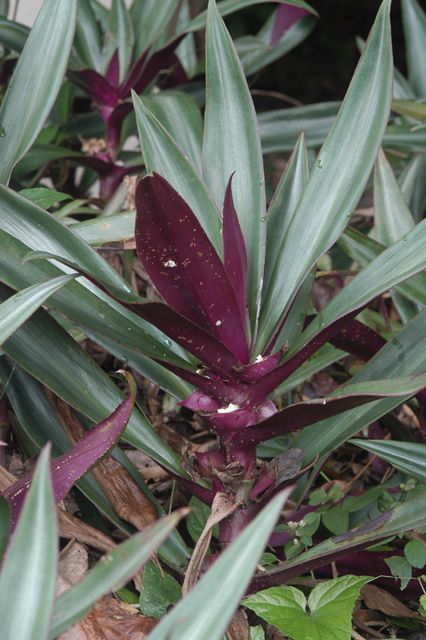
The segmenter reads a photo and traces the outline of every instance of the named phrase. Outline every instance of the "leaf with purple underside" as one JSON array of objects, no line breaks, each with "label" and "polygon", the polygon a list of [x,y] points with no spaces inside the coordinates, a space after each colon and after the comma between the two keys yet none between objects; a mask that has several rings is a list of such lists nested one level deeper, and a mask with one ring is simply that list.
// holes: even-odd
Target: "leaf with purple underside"
[{"label": "leaf with purple underside", "polygon": [[[66,495],[76,481],[81,477],[112,448],[121,435],[125,428],[132,412],[136,393],[136,386],[134,381],[127,373],[126,375],[130,388],[130,392],[111,415],[88,431],[85,435],[70,451],[51,461],[51,473],[55,499],[56,503],[60,502]],[[11,511],[12,527],[15,526],[31,481],[34,474],[30,473],[25,475],[4,491],[3,496],[8,500]]]},{"label": "leaf with purple underside", "polygon": [[213,335],[196,324],[187,319],[163,303],[149,303],[141,305],[129,305],[129,308],[162,331],[176,342],[188,350],[205,364],[214,370],[225,374],[231,372],[237,361],[234,355]]},{"label": "leaf with purple underside", "polygon": [[116,50],[112,57],[110,61],[105,75],[105,79],[114,87],[117,87],[119,82],[119,69],[118,50]]},{"label": "leaf with purple underside", "polygon": [[382,539],[415,529],[420,530],[426,526],[426,512],[424,508],[426,497],[426,489],[422,485],[408,493],[406,499],[393,509],[381,514],[365,524],[342,535],[333,537],[315,546],[291,560],[284,562],[276,568],[254,578],[248,591],[252,592],[271,586],[284,583],[291,579],[352,554],[356,551],[367,547],[377,540]]},{"label": "leaf with purple underside", "polygon": [[288,29],[304,17],[311,14],[311,12],[305,9],[295,6],[284,4],[279,6],[277,10],[271,36],[271,41],[270,43],[273,48],[277,43]]},{"label": "leaf with purple underside", "polygon": [[135,235],[138,256],[157,289],[170,307],[196,324],[212,333],[233,353],[240,362],[247,363],[249,358],[247,342],[238,307],[233,290],[221,261],[197,219],[187,204],[168,182],[158,175],[154,174],[140,181],[136,193],[136,205],[137,213]]},{"label": "leaf with purple underside", "polygon": [[275,414],[266,420],[255,425],[248,427],[235,436],[233,440],[238,447],[257,444],[264,441],[290,432],[299,430],[307,426],[336,415],[353,408],[380,398],[403,396],[410,393],[415,394],[426,385],[426,373],[416,376],[386,380],[373,380],[366,383],[356,383],[347,385],[337,390],[335,395],[327,398],[294,404]]},{"label": "leaf with purple underside", "polygon": [[223,226],[222,230],[224,251],[224,266],[233,289],[240,311],[242,324],[245,325],[247,318],[247,301],[246,297],[247,277],[248,269],[245,242],[234,205],[232,193],[232,175],[226,188],[223,209]]},{"label": "leaf with purple underside", "polygon": [[95,71],[90,69],[71,73],[72,80],[78,85],[83,88],[97,105],[104,106],[115,107],[119,98],[117,89],[113,86],[101,75]]},{"label": "leaf with purple underside", "polygon": [[[344,326],[330,341],[334,346],[347,352],[364,361],[370,360],[382,347],[386,345],[386,340],[380,334],[361,322],[353,318],[348,318]],[[307,316],[307,325],[313,318],[313,316]]]}]

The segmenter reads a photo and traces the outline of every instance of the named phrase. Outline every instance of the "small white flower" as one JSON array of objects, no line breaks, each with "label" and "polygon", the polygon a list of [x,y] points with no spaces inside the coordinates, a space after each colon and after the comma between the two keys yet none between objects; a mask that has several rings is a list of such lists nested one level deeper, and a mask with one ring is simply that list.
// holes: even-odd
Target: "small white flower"
[{"label": "small white flower", "polygon": [[163,263],[163,266],[168,268],[172,268],[177,267],[177,263],[173,260],[170,259]]},{"label": "small white flower", "polygon": [[226,407],[222,408],[221,408],[217,410],[217,413],[224,414],[233,412],[239,409],[240,408],[238,405],[231,403]]}]

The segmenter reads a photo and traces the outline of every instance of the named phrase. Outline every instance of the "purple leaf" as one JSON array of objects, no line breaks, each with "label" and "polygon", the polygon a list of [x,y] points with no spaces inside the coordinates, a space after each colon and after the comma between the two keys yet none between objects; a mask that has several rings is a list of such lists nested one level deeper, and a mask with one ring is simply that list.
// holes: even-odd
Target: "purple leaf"
[{"label": "purple leaf", "polygon": [[260,356],[254,363],[244,366],[240,372],[240,379],[248,383],[256,382],[268,374],[275,369],[276,369],[282,356],[282,350],[274,354],[261,359]]},{"label": "purple leaf", "polygon": [[353,408],[392,394],[376,393],[372,392],[359,394],[353,393],[336,397],[332,397],[301,403],[297,403],[287,407],[266,420],[248,428],[235,435],[232,441],[237,447],[248,446],[254,446],[266,440],[295,431]]},{"label": "purple leaf", "polygon": [[[386,344],[386,340],[378,333],[363,323],[353,318],[346,320],[345,326],[328,342],[339,348],[364,361],[368,361]],[[307,325],[315,317],[309,315],[307,319]]]},{"label": "purple leaf", "polygon": [[120,141],[121,131],[122,124],[125,117],[132,111],[132,106],[128,103],[121,103],[111,112],[106,121],[107,136],[108,144],[109,146],[114,148],[118,146]]},{"label": "purple leaf", "polygon": [[288,29],[304,17],[310,14],[310,12],[302,8],[290,5],[282,4],[278,7],[272,31],[270,45],[274,47]]},{"label": "purple leaf", "polygon": [[359,310],[337,320],[326,327],[309,341],[296,353],[281,365],[265,376],[258,382],[254,385],[250,397],[253,402],[259,401],[267,396],[302,365],[304,362],[323,346],[326,342],[330,342],[342,329],[346,327],[347,322],[352,319],[355,314],[359,313]]},{"label": "purple leaf", "polygon": [[[101,422],[90,429],[84,436],[70,451],[51,461],[51,470],[55,501],[60,502],[66,495],[76,481],[80,478],[110,450],[118,440],[125,428],[132,412],[136,393],[136,385],[130,374],[124,373],[129,384],[130,392],[111,415]],[[32,472],[25,475],[3,492],[3,496],[8,500],[11,511],[12,525],[15,526],[33,475]]]},{"label": "purple leaf", "polygon": [[121,99],[128,97],[133,89],[138,95],[151,83],[161,70],[170,68],[170,64],[174,57],[174,52],[177,47],[185,35],[183,34],[177,37],[164,48],[154,53],[146,63],[148,51],[145,51],[136,62],[131,71],[128,77],[122,84],[119,89],[119,95]]},{"label": "purple leaf", "polygon": [[116,50],[113,55],[108,66],[106,73],[106,80],[114,87],[118,87],[119,81],[119,61],[118,50]]},{"label": "purple leaf", "polygon": [[222,230],[224,253],[224,266],[235,295],[240,312],[242,325],[245,325],[247,317],[247,304],[246,297],[247,275],[248,266],[245,242],[234,205],[232,193],[232,175],[229,180],[225,193],[223,212],[223,226]]},{"label": "purple leaf", "polygon": [[187,319],[163,303],[148,303],[141,305],[129,305],[129,308],[159,329],[198,358],[205,364],[214,370],[224,374],[232,372],[233,368],[237,363],[235,356],[213,335],[196,324]]},{"label": "purple leaf", "polygon": [[71,73],[71,77],[75,83],[84,89],[96,105],[113,108],[117,105],[119,97],[117,89],[108,82],[105,78],[95,71],[90,69]]},{"label": "purple leaf", "polygon": [[170,307],[196,324],[212,333],[244,364],[249,360],[248,346],[238,307],[233,290],[223,265],[208,238],[194,214],[186,203],[167,181],[156,173],[140,181],[136,191],[136,204],[137,214],[135,234],[138,255],[156,288]]}]

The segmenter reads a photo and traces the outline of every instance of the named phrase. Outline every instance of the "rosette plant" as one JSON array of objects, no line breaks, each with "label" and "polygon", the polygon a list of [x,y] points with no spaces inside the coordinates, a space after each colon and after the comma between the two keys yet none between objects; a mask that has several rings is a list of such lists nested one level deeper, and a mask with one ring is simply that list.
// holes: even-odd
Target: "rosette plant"
[{"label": "rosette plant", "polygon": [[[393,75],[388,0],[383,1],[341,109],[310,172],[302,135],[273,198],[266,208],[265,182],[254,108],[239,58],[213,0],[208,6],[206,53],[206,105],[202,143],[193,131],[191,149],[179,145],[148,108],[148,102],[134,95],[134,105],[147,177],[141,179],[136,196],[137,215],[135,237],[139,258],[164,302],[147,302],[114,269],[73,231],[50,214],[5,186],[0,186],[0,279],[12,289],[21,289],[73,269],[87,276],[66,284],[47,299],[42,308],[4,343],[0,377],[15,411],[21,411],[17,398],[25,398],[38,416],[44,401],[40,381],[94,423],[109,415],[122,396],[116,386],[74,339],[75,327],[201,415],[216,438],[213,448],[181,458],[165,443],[140,410],[134,409],[122,438],[150,455],[194,495],[215,507],[215,496],[224,496],[229,507],[220,524],[219,542],[226,546],[282,487],[293,483],[312,464],[318,469],[327,455],[364,428],[419,392],[425,385],[425,312],[419,313],[389,342],[355,317],[387,290],[397,287],[409,298],[424,290],[426,223],[419,223],[402,238],[381,251],[317,313],[310,300],[316,261],[338,241],[361,197],[379,151],[390,108]],[[410,498],[345,537],[332,538],[258,578],[254,586],[277,583],[335,559],[395,533],[424,526],[424,489],[420,488]],[[350,353],[367,363],[360,372],[327,398],[284,406],[283,394],[320,369]],[[189,554],[179,541],[168,561],[181,572]],[[258,461],[259,446],[272,438],[278,455],[268,462]],[[2,142],[9,167],[18,160],[6,138]],[[1,285],[0,298],[9,297],[10,289]],[[19,375],[10,376],[11,367],[17,367]],[[270,539],[281,545],[281,536]]]}]

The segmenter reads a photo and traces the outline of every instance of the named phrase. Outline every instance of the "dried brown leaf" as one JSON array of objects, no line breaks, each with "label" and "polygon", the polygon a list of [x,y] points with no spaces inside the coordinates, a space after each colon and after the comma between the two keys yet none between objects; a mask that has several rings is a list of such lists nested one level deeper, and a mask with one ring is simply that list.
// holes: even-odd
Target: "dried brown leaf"
[{"label": "dried brown leaf", "polygon": [[61,577],[71,585],[75,584],[81,580],[88,570],[88,553],[86,547],[73,539],[60,553],[58,565],[58,572]]},{"label": "dried brown leaf", "polygon": [[199,538],[195,547],[185,575],[184,582],[182,588],[182,594],[186,595],[195,584],[201,572],[203,562],[207,553],[211,538],[213,527],[234,512],[238,507],[240,503],[231,501],[226,493],[217,493],[213,501],[211,513]]},{"label": "dried brown leaf", "polygon": [[92,610],[81,622],[77,624],[60,636],[59,640],[145,640],[150,632],[156,624],[157,620],[138,614],[135,608],[115,599],[111,596],[107,596],[100,600]]},{"label": "dried brown leaf", "polygon": [[402,617],[421,618],[420,614],[412,611],[395,597],[383,589],[371,584],[366,584],[361,591],[361,596],[366,606],[371,609],[384,613],[386,615],[394,617]]}]

